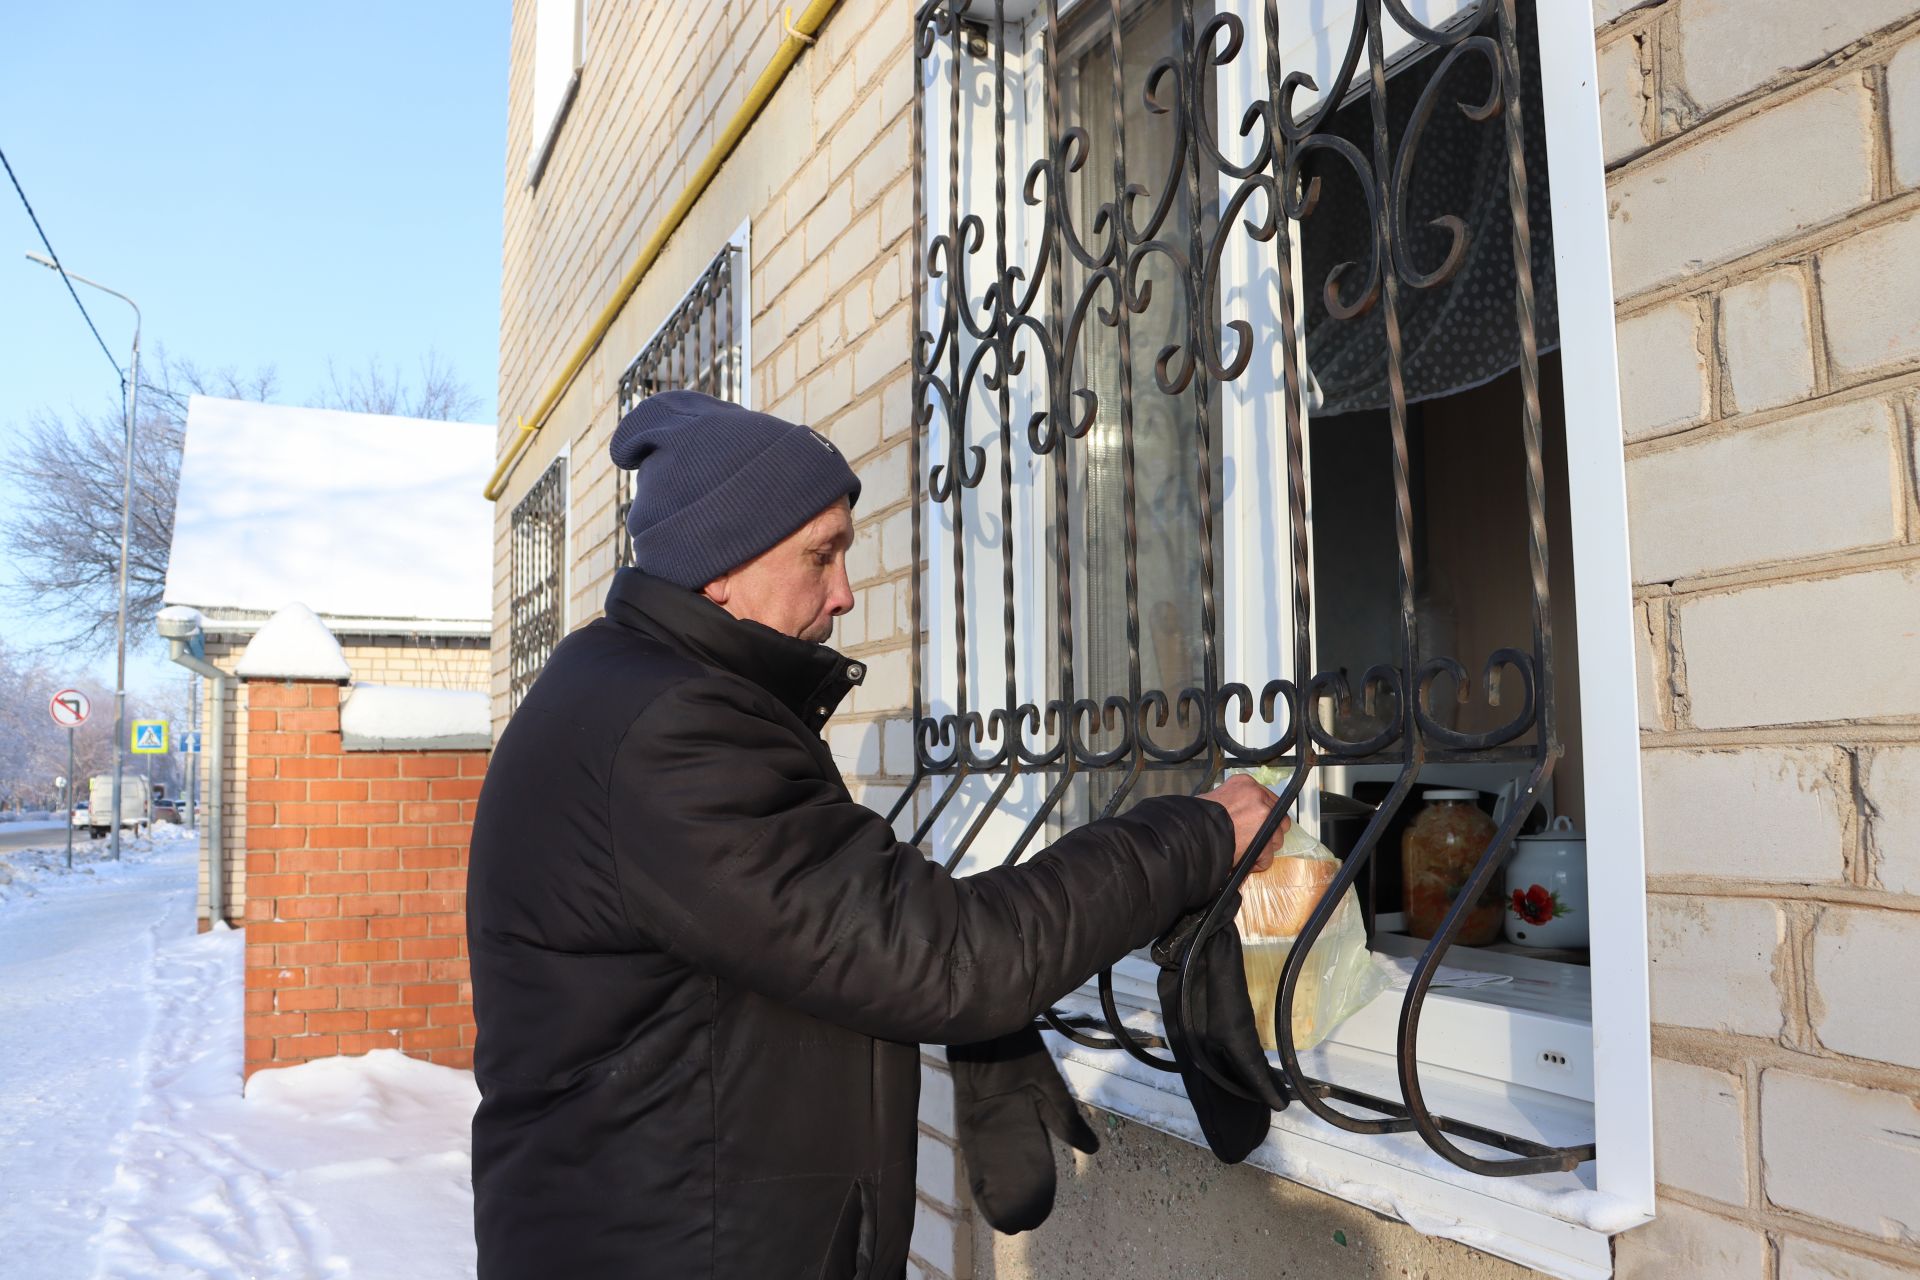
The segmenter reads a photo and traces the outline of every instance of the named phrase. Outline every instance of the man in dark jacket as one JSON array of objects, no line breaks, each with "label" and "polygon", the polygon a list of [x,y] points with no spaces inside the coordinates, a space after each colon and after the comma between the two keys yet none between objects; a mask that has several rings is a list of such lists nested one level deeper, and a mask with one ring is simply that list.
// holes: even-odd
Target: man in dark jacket
[{"label": "man in dark jacket", "polygon": [[819,733],[864,669],[822,644],[852,601],[844,564],[860,482],[831,444],[813,431],[688,391],[648,398],[619,425],[611,450],[617,465],[638,469],[630,526],[637,568],[617,571],[601,618],[564,639],[515,713],[492,758],[473,837],[468,904],[481,1104],[473,1124],[475,1223],[482,1280],[661,1276],[676,1280],[894,1280],[903,1274],[913,1214],[919,1043],[966,1043],[1004,1035],[1213,895],[1273,804],[1272,794],[1243,778],[1202,799],[1159,798],[1073,832],[1021,865],[955,879],[850,796]]}]

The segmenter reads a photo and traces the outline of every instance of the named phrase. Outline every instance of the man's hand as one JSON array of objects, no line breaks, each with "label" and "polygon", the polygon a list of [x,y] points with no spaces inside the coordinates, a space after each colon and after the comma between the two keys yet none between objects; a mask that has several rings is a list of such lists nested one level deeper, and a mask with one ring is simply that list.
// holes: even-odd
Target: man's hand
[{"label": "man's hand", "polygon": [[[1270,790],[1246,776],[1236,776],[1214,790],[1203,794],[1199,798],[1218,804],[1227,810],[1234,827],[1236,861],[1251,843],[1277,803],[1279,798]],[[1292,825],[1290,819],[1283,818],[1265,849],[1261,852],[1255,863],[1255,871],[1264,871],[1269,866],[1282,838]]]}]

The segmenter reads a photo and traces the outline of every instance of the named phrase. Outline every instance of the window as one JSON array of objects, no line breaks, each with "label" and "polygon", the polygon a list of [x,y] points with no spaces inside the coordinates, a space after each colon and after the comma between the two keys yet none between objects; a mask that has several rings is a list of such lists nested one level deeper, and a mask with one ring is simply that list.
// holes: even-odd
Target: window
[{"label": "window", "polygon": [[567,502],[566,455],[554,460],[512,511],[510,534],[509,658],[510,710],[516,708],[564,633]]},{"label": "window", "polygon": [[[1276,765],[1300,820],[1346,856],[1343,873],[1366,897],[1375,952],[1424,958],[1410,989],[1386,993],[1318,1048],[1269,1060],[1303,1102],[1279,1115],[1259,1162],[1310,1182],[1388,1187],[1388,1202],[1555,1274],[1605,1273],[1607,1233],[1645,1219],[1652,1202],[1642,866],[1625,519],[1590,28],[1578,6],[1520,0],[1308,5],[1290,0],[1105,0],[984,7],[934,0],[917,23],[917,342],[916,528],[928,553],[912,590],[930,641],[915,661],[914,837],[956,865],[1021,856],[1048,834],[1156,793],[1200,790],[1234,767]],[[1565,812],[1588,834],[1595,939],[1588,956],[1546,957],[1456,946],[1464,908],[1436,944],[1407,936],[1399,904],[1399,831],[1432,785],[1521,795],[1472,880],[1492,886],[1522,824]],[[1085,1098],[1164,1126],[1177,1085],[1155,1043],[1154,970],[1135,958],[1064,1004],[1069,1078]],[[1440,958],[1508,981],[1471,990],[1433,987]]]},{"label": "window", "polygon": [[[617,399],[618,413],[623,417],[637,402],[667,389],[688,388],[740,404],[747,403],[745,346],[746,280],[739,266],[745,255],[744,231],[714,258],[649,341],[620,377]],[[616,468],[616,564],[632,565],[633,555],[625,520],[632,503],[634,472]]]},{"label": "window", "polygon": [[534,47],[532,125],[532,147],[527,164],[527,185],[537,185],[553,150],[561,126],[579,86],[583,55],[583,0],[536,0],[534,14]]}]

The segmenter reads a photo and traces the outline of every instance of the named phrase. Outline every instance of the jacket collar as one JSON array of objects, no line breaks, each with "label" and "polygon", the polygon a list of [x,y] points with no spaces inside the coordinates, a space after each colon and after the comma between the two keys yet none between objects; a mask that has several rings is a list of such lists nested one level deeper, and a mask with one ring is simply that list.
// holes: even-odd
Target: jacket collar
[{"label": "jacket collar", "polygon": [[706,665],[714,666],[757,684],[788,707],[807,726],[818,732],[847,693],[865,678],[865,666],[826,646],[787,636],[756,622],[739,620],[699,594],[629,567],[616,571],[605,605],[608,620],[642,633]]}]

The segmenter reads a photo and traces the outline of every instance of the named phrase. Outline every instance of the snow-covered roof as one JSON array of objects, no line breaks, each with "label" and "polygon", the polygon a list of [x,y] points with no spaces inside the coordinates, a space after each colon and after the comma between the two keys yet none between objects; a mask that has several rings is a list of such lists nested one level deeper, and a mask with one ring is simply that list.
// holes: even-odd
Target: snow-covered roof
[{"label": "snow-covered roof", "polygon": [[316,614],[304,604],[292,603],[279,610],[255,635],[241,655],[234,672],[243,679],[289,679],[323,681],[345,681],[351,679],[351,669],[336,638]]},{"label": "snow-covered roof", "polygon": [[360,684],[353,687],[342,704],[340,718],[343,748],[349,750],[485,749],[492,746],[490,698],[485,692]]},{"label": "snow-covered roof", "polygon": [[370,619],[400,631],[413,622],[461,623],[483,632],[491,618],[492,508],[481,494],[493,462],[493,429],[489,426],[283,406],[196,396],[190,402],[164,601],[209,611],[268,611],[298,599],[335,625]]}]

